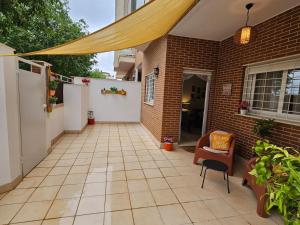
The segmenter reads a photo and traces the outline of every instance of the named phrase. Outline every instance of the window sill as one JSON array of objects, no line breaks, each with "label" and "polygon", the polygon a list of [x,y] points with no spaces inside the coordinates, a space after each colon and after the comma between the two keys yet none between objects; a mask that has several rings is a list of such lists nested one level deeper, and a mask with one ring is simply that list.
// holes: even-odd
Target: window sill
[{"label": "window sill", "polygon": [[145,105],[152,106],[153,108],[154,105],[154,101],[153,103],[149,102],[144,102]]},{"label": "window sill", "polygon": [[[238,113],[234,115],[244,117],[248,118],[257,119],[272,119],[272,118],[273,117],[270,117],[259,115],[250,114],[242,115]],[[299,121],[287,120],[278,119],[274,118],[273,119],[275,119],[275,122],[278,123],[291,125],[296,126],[300,126],[300,125]]]}]

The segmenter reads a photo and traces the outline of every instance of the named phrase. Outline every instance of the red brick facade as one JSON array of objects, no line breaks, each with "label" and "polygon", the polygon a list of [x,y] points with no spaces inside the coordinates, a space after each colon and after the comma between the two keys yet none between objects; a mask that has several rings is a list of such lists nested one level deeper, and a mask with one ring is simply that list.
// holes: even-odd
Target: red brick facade
[{"label": "red brick facade", "polygon": [[[238,111],[238,104],[241,100],[243,85],[244,73],[244,69],[243,65],[254,62],[258,62],[300,53],[300,7],[297,7],[282,14],[272,18],[256,26],[257,36],[255,42],[245,46],[239,46],[234,44],[232,37],[220,42],[203,40],[181,37],[169,36],[156,41],[151,44],[144,53],[143,66],[142,92],[144,95],[145,75],[151,72],[158,64],[160,68],[159,78],[155,82],[155,95],[154,106],[142,104],[142,122],[153,134],[158,140],[162,140],[163,136],[170,135],[176,138],[179,136],[179,122],[181,106],[182,86],[182,73],[184,67],[214,70],[211,88],[208,118],[208,129],[221,129],[234,132],[237,136],[237,150],[239,154],[248,159],[251,154],[250,150],[257,138],[252,131],[253,129],[254,119],[237,115]],[[277,124],[274,134],[273,142],[279,145],[299,148],[300,144],[300,127],[298,126],[283,124]],[[232,83],[232,96],[222,96],[222,85],[228,83]]]}]

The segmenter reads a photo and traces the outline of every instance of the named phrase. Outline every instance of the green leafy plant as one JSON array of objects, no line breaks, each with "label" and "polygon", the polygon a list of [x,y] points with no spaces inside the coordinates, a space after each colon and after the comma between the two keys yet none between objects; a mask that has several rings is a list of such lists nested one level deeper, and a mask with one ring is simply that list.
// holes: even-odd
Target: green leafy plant
[{"label": "green leafy plant", "polygon": [[49,103],[52,104],[56,104],[56,103],[58,99],[58,98],[54,96],[50,96],[52,97],[49,97]]},{"label": "green leafy plant", "polygon": [[110,89],[112,93],[117,93],[118,89],[115,87],[111,87]]},{"label": "green leafy plant", "polygon": [[52,90],[56,90],[58,86],[58,82],[54,80],[50,80],[52,81],[49,81],[49,89]]},{"label": "green leafy plant", "polygon": [[283,148],[269,143],[269,141],[257,141],[256,146],[252,148],[258,156],[256,164],[254,168],[250,173],[256,177],[256,183],[266,185],[268,199],[266,208],[268,213],[273,208],[277,208],[279,212],[284,217],[285,225],[300,225],[300,152],[290,148]]},{"label": "green leafy plant", "polygon": [[257,119],[255,123],[254,128],[253,130],[255,134],[256,134],[262,138],[265,139],[266,137],[270,137],[272,134],[272,129],[274,126],[274,119]]},{"label": "green leafy plant", "polygon": [[89,77],[94,78],[102,79],[106,79],[107,78],[105,73],[104,72],[99,70],[100,69],[96,69],[94,70],[89,73]]}]

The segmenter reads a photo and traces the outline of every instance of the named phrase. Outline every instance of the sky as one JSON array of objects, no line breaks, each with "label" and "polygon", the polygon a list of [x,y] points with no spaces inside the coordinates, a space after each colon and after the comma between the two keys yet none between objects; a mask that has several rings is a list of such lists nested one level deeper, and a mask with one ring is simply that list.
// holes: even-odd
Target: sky
[{"label": "sky", "polygon": [[[69,0],[69,14],[72,19],[76,21],[81,20],[79,19],[84,19],[88,26],[88,31],[93,32],[115,21],[115,0]],[[115,74],[113,66],[114,53],[112,52],[97,54],[97,59],[98,63],[93,67],[99,69],[105,72],[109,72],[111,74]]]}]

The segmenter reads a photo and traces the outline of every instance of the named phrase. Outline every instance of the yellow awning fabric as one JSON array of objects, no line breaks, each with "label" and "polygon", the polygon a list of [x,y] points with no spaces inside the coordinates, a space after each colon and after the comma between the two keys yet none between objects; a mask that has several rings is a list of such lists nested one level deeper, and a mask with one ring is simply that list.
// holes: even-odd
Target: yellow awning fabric
[{"label": "yellow awning fabric", "polygon": [[146,4],[138,10],[100,30],[78,39],[50,48],[29,53],[17,54],[22,56],[31,55],[76,55],[98,53],[125,49],[135,47],[162,37],[170,31],[182,17],[186,15],[189,11],[199,0],[153,0]]}]

